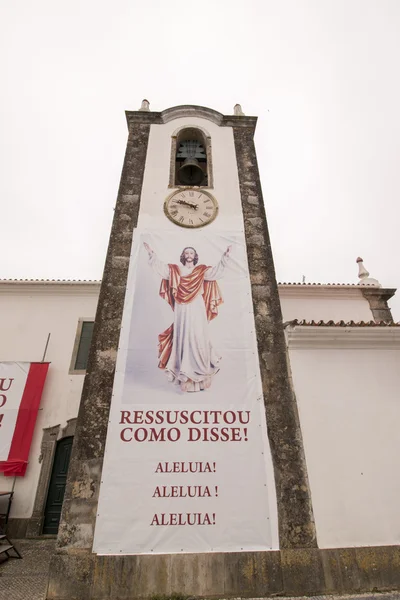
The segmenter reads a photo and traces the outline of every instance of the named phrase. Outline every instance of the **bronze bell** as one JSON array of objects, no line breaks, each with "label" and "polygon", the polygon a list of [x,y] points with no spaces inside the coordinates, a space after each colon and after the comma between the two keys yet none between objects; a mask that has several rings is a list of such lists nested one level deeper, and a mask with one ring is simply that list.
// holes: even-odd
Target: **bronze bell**
[{"label": "bronze bell", "polygon": [[185,185],[192,185],[196,186],[201,184],[205,176],[204,172],[201,168],[197,159],[192,157],[188,157],[190,158],[186,158],[183,164],[178,171],[178,176],[179,182]]}]

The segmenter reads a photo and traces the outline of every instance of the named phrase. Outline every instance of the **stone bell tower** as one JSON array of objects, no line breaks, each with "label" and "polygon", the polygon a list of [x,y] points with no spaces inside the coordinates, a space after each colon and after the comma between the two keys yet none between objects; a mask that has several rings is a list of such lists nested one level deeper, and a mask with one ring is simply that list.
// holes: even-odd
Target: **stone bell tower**
[{"label": "stone bell tower", "polygon": [[[230,116],[202,106],[183,105],[152,113],[145,100],[140,110],[126,112],[129,135],[102,283],[88,367],[84,385],[58,539],[50,571],[48,599],[130,599],[174,592],[192,596],[238,597],[307,592],[309,574],[321,570],[296,402],[291,386],[276,280],[253,137],[258,118],[245,116],[238,104]],[[201,313],[207,316],[193,345],[186,333]],[[159,335],[159,362],[157,371],[156,336],[173,319],[168,339]],[[222,357],[221,366],[208,350],[212,344]],[[188,489],[199,498],[187,499]]]}]

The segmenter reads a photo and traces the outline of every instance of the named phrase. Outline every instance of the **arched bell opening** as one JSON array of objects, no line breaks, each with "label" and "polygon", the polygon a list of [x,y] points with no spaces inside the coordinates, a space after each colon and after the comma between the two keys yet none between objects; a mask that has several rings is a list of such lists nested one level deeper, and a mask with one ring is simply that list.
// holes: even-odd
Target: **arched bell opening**
[{"label": "arched bell opening", "polygon": [[181,130],[172,139],[171,167],[170,187],[188,186],[207,187],[212,187],[211,164],[211,139],[201,130],[194,127],[189,127]]}]

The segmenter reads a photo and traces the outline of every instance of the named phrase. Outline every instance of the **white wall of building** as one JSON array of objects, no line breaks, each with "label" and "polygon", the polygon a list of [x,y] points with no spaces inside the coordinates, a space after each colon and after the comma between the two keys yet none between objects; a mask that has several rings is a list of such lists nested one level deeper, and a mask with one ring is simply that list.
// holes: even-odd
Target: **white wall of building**
[{"label": "white wall of building", "polygon": [[[51,334],[45,361],[51,361],[45,385],[31,447],[26,477],[16,477],[14,500],[10,517],[16,518],[31,517],[41,465],[39,461],[43,429],[57,425],[66,426],[67,420],[77,416],[84,375],[70,375],[69,370],[79,317],[94,319],[97,303],[99,286],[87,284],[47,284],[0,283],[0,361],[26,361],[33,362],[42,360],[48,334]],[[12,489],[13,479],[0,474],[0,489],[6,491]]]},{"label": "white wall of building", "polygon": [[[11,517],[26,518],[31,516],[41,467],[39,460],[43,429],[58,425],[65,426],[68,419],[77,417],[84,375],[68,374],[79,318],[94,319],[100,284],[66,283],[12,283],[0,282],[0,361],[41,361],[49,332],[51,335],[46,357],[51,363],[43,395],[31,449],[28,469],[25,478],[16,478],[15,495]],[[349,397],[355,402],[354,389],[358,391],[369,385],[357,372],[357,362],[368,355],[357,350],[343,352],[339,349],[306,351],[291,348],[290,352],[296,391],[300,408],[315,509],[320,540],[326,545],[337,545],[336,541],[331,541],[326,530],[331,526],[321,514],[329,505],[323,497],[320,502],[318,494],[326,492],[326,485],[319,485],[320,473],[314,469],[324,468],[318,459],[320,455],[319,439],[328,439],[311,419],[325,420],[325,411],[319,415],[319,410],[327,411],[326,426],[343,417],[340,403],[347,405]],[[322,286],[297,286],[279,285],[284,322],[294,319],[319,320],[370,320],[372,316],[368,304],[357,287],[348,288],[329,286],[328,291]],[[392,349],[381,362],[388,372],[387,376],[382,373],[378,378],[384,379],[375,392],[393,384],[391,378],[396,371],[389,359],[394,356]],[[12,489],[13,480],[0,474],[0,490]],[[317,391],[321,385],[326,398],[319,409]],[[344,473],[338,463],[330,481],[340,478]],[[387,412],[388,426],[395,428],[395,414]],[[357,503],[356,498],[348,498],[351,503],[350,519]],[[368,373],[379,367],[367,363],[363,369]],[[337,514],[331,531],[338,535]],[[369,349],[370,356],[383,356],[382,352]],[[330,394],[340,399],[330,405]],[[377,470],[381,458],[375,453]],[[334,511],[334,496],[332,496],[330,512]],[[382,402],[388,402],[394,411],[387,394]],[[349,439],[348,455],[353,454]],[[363,513],[357,510],[357,518],[361,519]],[[369,518],[367,510],[362,522]],[[382,530],[377,522],[377,532]],[[385,493],[391,494],[389,487]]]},{"label": "white wall of building", "polygon": [[400,413],[400,328],[346,328],[304,328],[301,340],[293,333],[289,348],[293,380],[299,411],[319,546],[325,548],[400,544],[400,437],[399,433]]},{"label": "white wall of building", "polygon": [[295,285],[283,284],[278,287],[284,323],[294,319],[310,321],[327,321],[332,320],[337,322],[342,320],[348,322],[352,320],[356,322],[374,320],[368,301],[363,297],[361,289],[356,286],[328,285]]}]

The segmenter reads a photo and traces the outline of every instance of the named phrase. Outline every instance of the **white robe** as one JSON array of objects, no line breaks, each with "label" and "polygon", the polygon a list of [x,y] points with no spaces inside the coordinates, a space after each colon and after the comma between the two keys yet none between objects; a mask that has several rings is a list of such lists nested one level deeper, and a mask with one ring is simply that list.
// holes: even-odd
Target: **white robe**
[{"label": "white robe", "polygon": [[[171,354],[165,369],[169,381],[176,383],[187,382],[186,391],[200,391],[210,386],[210,378],[218,372],[221,357],[216,354],[209,339],[208,323],[203,294],[203,285],[198,294],[190,303],[180,304],[175,301],[174,314],[174,321],[173,342]],[[220,261],[215,267],[210,267],[205,271],[204,281],[213,281],[222,278],[229,258],[223,255]],[[159,260],[154,252],[149,260],[151,266],[156,273],[164,279],[169,280],[169,269],[168,265]],[[183,265],[179,265],[180,275],[184,277],[190,274],[192,270]]]}]

